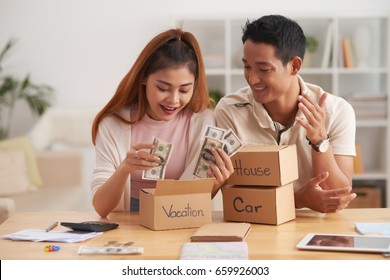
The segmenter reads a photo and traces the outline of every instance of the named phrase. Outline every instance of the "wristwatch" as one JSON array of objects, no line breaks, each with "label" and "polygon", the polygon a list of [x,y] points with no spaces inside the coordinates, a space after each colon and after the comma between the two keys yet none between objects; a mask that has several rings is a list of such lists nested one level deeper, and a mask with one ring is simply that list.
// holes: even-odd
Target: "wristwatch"
[{"label": "wristwatch", "polygon": [[308,138],[307,140],[309,141],[309,145],[311,145],[311,146],[315,151],[320,153],[324,153],[329,149],[330,145],[329,134],[326,139],[320,141],[316,144],[311,143],[311,142]]}]

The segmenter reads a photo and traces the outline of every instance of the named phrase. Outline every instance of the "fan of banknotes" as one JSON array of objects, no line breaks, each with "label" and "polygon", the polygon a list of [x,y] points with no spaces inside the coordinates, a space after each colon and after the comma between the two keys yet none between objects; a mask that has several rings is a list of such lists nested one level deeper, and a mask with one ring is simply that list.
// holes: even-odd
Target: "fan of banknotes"
[{"label": "fan of banknotes", "polygon": [[211,152],[211,148],[218,149],[220,148],[224,150],[229,157],[233,156],[243,145],[241,141],[231,129],[227,130],[209,125],[208,125],[204,133],[203,138],[203,142],[199,156],[197,162],[193,175],[200,178],[207,178],[210,167],[211,162],[216,162]]},{"label": "fan of banknotes", "polygon": [[[233,155],[244,145],[231,129],[227,130],[209,125],[205,129],[202,139],[201,137],[203,143],[199,155],[196,166],[193,173],[196,177],[203,178],[209,177],[208,174],[210,163],[215,161],[214,157],[211,151],[211,148],[218,149],[220,148],[224,150],[229,157]],[[143,171],[142,175],[142,179],[147,180],[155,180],[164,179],[165,176],[166,166],[169,161],[170,154],[172,153],[173,148],[172,144],[155,137],[153,140],[153,145],[157,148],[151,150],[150,153],[157,156],[161,159],[159,166]]]},{"label": "fan of banknotes", "polygon": [[160,158],[160,164],[156,167],[146,170],[143,171],[142,175],[142,179],[147,180],[156,180],[163,179],[165,176],[166,166],[169,160],[169,158],[173,148],[173,145],[160,139],[155,137],[153,140],[153,145],[157,148],[151,150],[150,153],[155,155]]}]

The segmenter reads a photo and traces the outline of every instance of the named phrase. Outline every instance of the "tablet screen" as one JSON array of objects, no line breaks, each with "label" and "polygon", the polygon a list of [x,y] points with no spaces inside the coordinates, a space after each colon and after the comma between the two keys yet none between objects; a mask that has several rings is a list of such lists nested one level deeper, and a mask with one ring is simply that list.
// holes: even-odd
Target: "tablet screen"
[{"label": "tablet screen", "polygon": [[307,244],[309,246],[345,247],[364,248],[374,248],[387,250],[390,246],[390,238],[382,238],[370,237],[354,236],[320,235],[314,235]]},{"label": "tablet screen", "polygon": [[367,236],[351,235],[340,235],[318,234],[310,234],[303,239],[299,247],[304,247],[308,250],[310,247],[319,249],[321,248],[325,249],[330,248],[345,250],[382,251],[386,251],[390,249],[390,237]]}]

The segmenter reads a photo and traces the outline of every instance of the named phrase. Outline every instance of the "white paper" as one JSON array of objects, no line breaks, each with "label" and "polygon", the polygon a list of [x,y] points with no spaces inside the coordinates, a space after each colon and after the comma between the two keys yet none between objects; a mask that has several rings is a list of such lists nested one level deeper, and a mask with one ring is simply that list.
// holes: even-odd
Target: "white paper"
[{"label": "white paper", "polygon": [[97,236],[103,234],[103,232],[94,232],[72,231],[68,231],[52,230],[48,232],[44,230],[38,229],[26,229],[14,233],[2,236],[4,238],[13,240],[18,241],[28,241],[41,242],[45,241],[58,242],[62,242],[71,243],[84,241]]},{"label": "white paper", "polygon": [[187,242],[182,245],[180,259],[185,260],[248,260],[248,248],[246,242]]},{"label": "white paper", "polygon": [[355,227],[357,231],[361,234],[374,234],[386,236],[390,236],[390,222],[385,222],[379,223],[371,222],[369,223],[355,223]]},{"label": "white paper", "polygon": [[140,247],[94,247],[80,246],[78,253],[80,255],[96,255],[94,254],[103,255],[123,255],[142,254],[144,251],[144,249]]}]

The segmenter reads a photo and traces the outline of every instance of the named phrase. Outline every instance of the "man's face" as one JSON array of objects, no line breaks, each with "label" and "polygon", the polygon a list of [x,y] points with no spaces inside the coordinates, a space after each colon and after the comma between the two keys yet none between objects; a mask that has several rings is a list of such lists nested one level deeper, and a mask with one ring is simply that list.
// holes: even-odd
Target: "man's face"
[{"label": "man's face", "polygon": [[281,60],[275,56],[275,47],[271,45],[263,43],[255,43],[248,39],[244,42],[243,51],[244,76],[252,90],[255,101],[264,104],[275,102],[283,102],[283,97],[289,94],[289,90],[292,86],[294,76],[291,75],[291,61],[284,67]]}]

